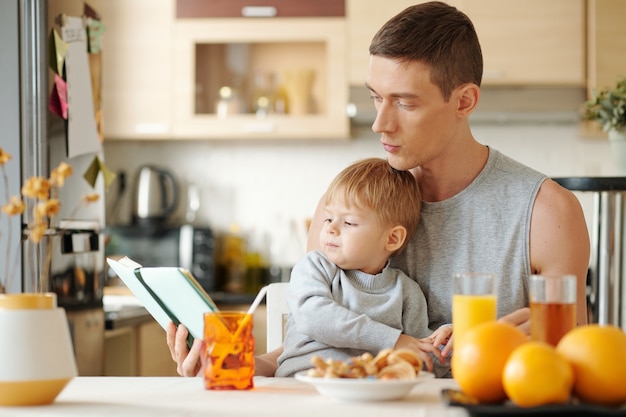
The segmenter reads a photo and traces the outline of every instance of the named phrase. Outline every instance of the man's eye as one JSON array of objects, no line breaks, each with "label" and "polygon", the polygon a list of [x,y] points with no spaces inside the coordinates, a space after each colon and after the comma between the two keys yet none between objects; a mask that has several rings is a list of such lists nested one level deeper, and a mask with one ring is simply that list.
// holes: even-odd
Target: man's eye
[{"label": "man's eye", "polygon": [[353,226],[356,224],[351,222],[346,221],[343,223],[347,226]]},{"label": "man's eye", "polygon": [[325,223],[329,223],[333,220],[329,218],[326,218],[322,221]]}]

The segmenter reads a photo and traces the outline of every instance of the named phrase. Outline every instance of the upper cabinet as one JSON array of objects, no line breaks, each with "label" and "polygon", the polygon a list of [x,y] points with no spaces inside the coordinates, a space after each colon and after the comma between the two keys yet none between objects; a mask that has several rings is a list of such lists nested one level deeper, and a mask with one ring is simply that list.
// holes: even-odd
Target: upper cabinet
[{"label": "upper cabinet", "polygon": [[348,30],[349,84],[353,85],[364,86],[368,67],[369,55],[369,46],[373,37],[381,26],[392,17],[407,7],[424,1],[408,0],[396,0],[392,2],[388,2],[377,0],[346,0],[346,14]]},{"label": "upper cabinet", "polygon": [[195,139],[261,138],[272,139],[324,138],[349,139],[349,122],[346,112],[348,88],[346,77],[345,11],[343,1],[323,0],[314,2],[286,0],[232,0],[227,2],[215,0],[177,0],[176,17],[173,27],[173,135],[178,138]]},{"label": "upper cabinet", "polygon": [[313,1],[307,0],[176,0],[176,18],[212,18],[235,17],[345,17],[345,0],[317,0]]},{"label": "upper cabinet", "polygon": [[345,19],[338,17],[280,18],[210,18],[176,19],[173,31],[173,133],[175,137],[191,139],[213,138],[217,139],[240,138],[294,139],[303,138],[349,139],[349,122],[346,112],[348,89],[346,66]]},{"label": "upper cabinet", "polygon": [[622,0],[588,0],[588,9],[587,13],[588,29],[587,45],[588,55],[588,77],[587,84],[590,94],[593,89],[600,90],[613,87],[618,80],[626,76],[626,25],[624,21],[626,14],[626,2]]},{"label": "upper cabinet", "polygon": [[170,64],[171,60],[171,47],[174,0],[93,0],[89,2],[100,14],[106,27],[103,37],[102,67],[103,125],[105,138],[122,138],[155,139],[171,137],[172,128],[171,87],[172,73]]},{"label": "upper cabinet", "polygon": [[[313,2],[286,0],[261,1],[171,0],[92,0],[93,7],[101,14],[106,28],[104,36],[103,81],[104,132],[107,139],[327,139],[348,139],[350,135],[346,106],[348,97],[345,15],[343,1],[327,0]],[[224,17],[238,14],[252,16],[268,12],[256,4],[273,8],[276,17]],[[305,11],[295,15],[293,4],[308,5]]]},{"label": "upper cabinet", "polygon": [[[89,3],[101,14],[106,28],[103,38],[103,105],[105,138],[113,139],[348,139],[350,135],[346,107],[350,85],[363,86],[367,73],[369,43],[376,32],[388,19],[419,0],[395,0],[391,2],[376,0],[125,0],[93,0]],[[533,86],[600,87],[613,84],[618,76],[626,74],[622,51],[626,49],[626,31],[621,18],[626,12],[626,1],[619,0],[448,0],[473,19],[483,49],[485,86]]]},{"label": "upper cabinet", "polygon": [[585,86],[585,0],[579,0],[456,0],[457,7],[468,15],[474,23],[483,50],[484,66],[483,84],[488,85],[548,85]]},{"label": "upper cabinet", "polygon": [[[465,12],[473,21],[483,50],[484,66],[483,85],[564,85],[583,86],[585,82],[585,0],[451,0],[446,2]],[[350,45],[350,83],[354,85],[364,85],[369,57],[368,49],[370,41],[378,29],[390,18],[408,6],[421,2],[400,0],[391,3],[374,0],[347,0],[347,14]]]}]

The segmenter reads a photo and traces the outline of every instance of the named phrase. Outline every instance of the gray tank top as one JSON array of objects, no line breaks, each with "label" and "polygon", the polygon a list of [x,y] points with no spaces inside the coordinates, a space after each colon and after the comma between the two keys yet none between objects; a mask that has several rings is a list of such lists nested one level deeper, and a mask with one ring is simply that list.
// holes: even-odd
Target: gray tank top
[{"label": "gray tank top", "polygon": [[423,202],[418,230],[405,251],[392,259],[391,265],[404,271],[420,285],[426,297],[429,317],[429,329],[434,330],[443,324],[451,323],[452,285],[452,273],[465,271],[497,273],[498,279],[498,317],[528,305],[528,279],[530,272],[529,236],[532,208],[538,191],[546,176],[490,148],[488,161],[483,170],[467,188],[450,199],[436,203]]}]

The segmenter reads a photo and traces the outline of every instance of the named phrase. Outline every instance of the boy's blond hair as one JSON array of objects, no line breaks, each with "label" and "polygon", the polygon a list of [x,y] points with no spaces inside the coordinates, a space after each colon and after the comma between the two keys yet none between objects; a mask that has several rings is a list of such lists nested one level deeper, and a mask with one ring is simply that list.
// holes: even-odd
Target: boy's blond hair
[{"label": "boy's blond hair", "polygon": [[391,167],[385,159],[377,158],[368,158],[354,163],[347,167],[336,176],[328,187],[325,200],[327,205],[335,197],[344,198],[346,204],[375,211],[381,224],[387,226],[400,225],[405,227],[407,231],[407,237],[397,253],[403,249],[416,231],[419,222],[421,205],[421,194],[415,178],[409,171],[399,171]]}]

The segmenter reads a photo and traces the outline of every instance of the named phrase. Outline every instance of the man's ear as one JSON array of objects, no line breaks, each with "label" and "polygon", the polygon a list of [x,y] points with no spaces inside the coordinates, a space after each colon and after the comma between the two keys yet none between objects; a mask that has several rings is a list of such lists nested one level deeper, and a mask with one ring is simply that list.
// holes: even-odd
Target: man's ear
[{"label": "man's ear", "polygon": [[393,227],[389,230],[386,246],[385,244],[385,249],[390,252],[394,252],[398,250],[404,243],[407,236],[407,232],[405,226],[398,225]]},{"label": "man's ear", "polygon": [[457,112],[460,117],[468,118],[471,114],[477,107],[480,95],[480,88],[476,85],[472,83],[468,83],[459,87],[454,93],[458,103],[457,108]]}]

